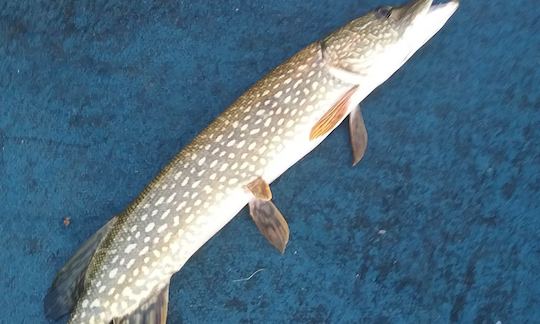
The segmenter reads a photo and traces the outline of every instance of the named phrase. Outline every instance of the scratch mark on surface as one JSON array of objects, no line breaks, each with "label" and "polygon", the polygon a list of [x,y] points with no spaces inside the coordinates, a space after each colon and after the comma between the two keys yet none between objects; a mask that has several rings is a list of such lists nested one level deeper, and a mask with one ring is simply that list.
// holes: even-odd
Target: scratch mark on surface
[{"label": "scratch mark on surface", "polygon": [[265,270],[265,268],[260,268],[262,269],[259,269],[252,273],[249,277],[245,278],[244,278],[233,280],[233,282],[238,282],[247,281],[251,279],[258,273]]}]

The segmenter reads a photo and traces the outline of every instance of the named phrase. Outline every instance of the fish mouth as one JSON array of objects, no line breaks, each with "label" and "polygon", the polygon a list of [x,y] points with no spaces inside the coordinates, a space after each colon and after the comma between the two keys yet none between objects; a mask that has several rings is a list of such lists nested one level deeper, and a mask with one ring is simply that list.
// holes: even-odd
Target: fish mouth
[{"label": "fish mouth", "polygon": [[421,41],[426,42],[432,37],[445,25],[448,20],[455,12],[459,6],[459,0],[452,0],[444,3],[434,4],[433,5],[432,0],[417,0],[412,3],[411,9],[415,11],[414,18],[412,22],[414,32]]},{"label": "fish mouth", "polygon": [[432,5],[433,0],[414,0],[407,4],[402,6],[401,8],[404,12],[404,17],[416,17],[421,16],[427,13],[430,9]]},{"label": "fish mouth", "polygon": [[414,0],[409,3],[397,8],[396,9],[399,19],[401,23],[408,26],[408,38],[410,46],[410,54],[407,59],[437,33],[446,23],[459,7],[459,0],[452,0],[442,3],[433,4],[433,0]]},{"label": "fish mouth", "polygon": [[426,21],[431,25],[437,25],[440,29],[444,25],[449,18],[455,13],[459,6],[459,0],[453,0],[448,2],[436,4],[432,4],[429,0],[430,4],[422,19]]},{"label": "fish mouth", "polygon": [[459,4],[459,0],[451,0],[444,3],[433,4],[433,0],[414,0],[395,9],[400,20],[412,23],[419,19],[424,20],[424,19],[433,20],[442,20],[446,22],[458,8]]}]

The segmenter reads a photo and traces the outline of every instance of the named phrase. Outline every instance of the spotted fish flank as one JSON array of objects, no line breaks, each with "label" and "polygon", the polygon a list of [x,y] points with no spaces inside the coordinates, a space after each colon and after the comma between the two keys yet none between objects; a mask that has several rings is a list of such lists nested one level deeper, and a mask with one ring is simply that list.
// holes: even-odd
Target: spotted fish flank
[{"label": "spotted fish flank", "polygon": [[[250,213],[258,228],[274,246],[283,252],[289,238],[289,227],[282,214],[273,203],[269,184],[317,146],[364,98],[389,77],[418,49],[440,29],[457,8],[457,1],[434,5],[431,0],[415,0],[408,4],[394,8],[386,7],[375,10],[351,22],[322,40],[309,45],[258,82],[235,102],[178,154],[125,211],[115,217],[85,243],[60,271],[45,299],[45,309],[48,317],[57,318],[71,311],[70,323],[166,323],[169,283],[172,275],[180,269],[196,251],[235,216],[244,206],[249,205]],[[359,110],[355,110],[350,121],[355,163],[363,156],[368,137]]]}]

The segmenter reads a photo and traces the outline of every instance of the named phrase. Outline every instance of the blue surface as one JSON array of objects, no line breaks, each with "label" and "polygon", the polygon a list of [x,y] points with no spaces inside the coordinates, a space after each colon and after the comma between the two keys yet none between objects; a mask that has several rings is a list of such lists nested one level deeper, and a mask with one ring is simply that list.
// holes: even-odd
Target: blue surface
[{"label": "blue surface", "polygon": [[[532,323],[540,320],[540,13],[536,0],[465,1],[446,27],[400,71],[366,100],[363,106],[370,139],[366,157],[353,169],[346,125],[340,126],[323,144],[273,184],[274,199],[289,221],[292,237],[285,255],[281,256],[263,239],[244,211],[198,252],[173,280],[171,289],[170,322],[298,322],[447,323]],[[377,0],[261,1],[129,1],[0,1],[0,306],[0,323],[45,323],[41,301],[57,270],[86,238],[133,199],[169,159],[256,80],[293,53],[359,14],[384,3]],[[73,219],[69,227],[62,225],[64,216]],[[237,281],[263,268],[248,281]]]}]

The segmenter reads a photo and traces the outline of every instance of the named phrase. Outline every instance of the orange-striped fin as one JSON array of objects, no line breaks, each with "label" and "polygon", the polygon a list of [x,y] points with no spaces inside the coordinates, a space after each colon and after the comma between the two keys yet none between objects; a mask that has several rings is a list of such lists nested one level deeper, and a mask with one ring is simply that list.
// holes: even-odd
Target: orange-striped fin
[{"label": "orange-striped fin", "polygon": [[263,201],[268,201],[272,199],[272,193],[268,184],[260,177],[258,177],[258,178],[248,184],[247,187],[256,199],[265,200]]},{"label": "orange-striped fin", "polygon": [[310,135],[310,140],[313,140],[328,133],[336,127],[346,115],[350,106],[350,100],[352,96],[355,92],[358,87],[359,86],[355,86],[347,91],[344,95],[329,111],[325,113],[319,121],[315,124],[311,130]]}]

